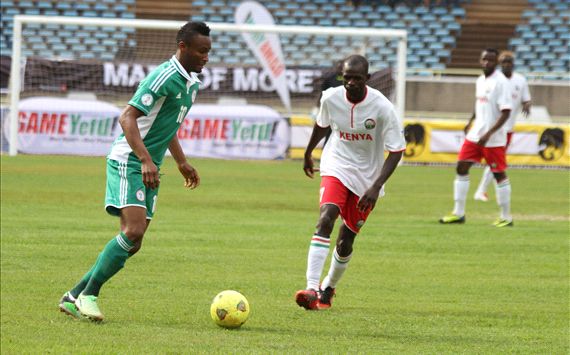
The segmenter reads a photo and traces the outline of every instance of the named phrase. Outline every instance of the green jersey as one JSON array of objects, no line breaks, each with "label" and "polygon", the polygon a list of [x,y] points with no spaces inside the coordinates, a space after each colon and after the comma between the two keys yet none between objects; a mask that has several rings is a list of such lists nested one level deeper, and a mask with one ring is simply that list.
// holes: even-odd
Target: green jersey
[{"label": "green jersey", "polygon": [[[172,138],[174,137],[196,97],[200,82],[196,73],[187,73],[174,55],[169,61],[165,62],[155,69],[144,79],[140,83],[136,92],[128,104],[139,110],[145,114],[137,119],[137,123],[143,142],[149,153],[155,165],[160,166]],[[140,165],[140,161],[132,150],[123,133],[114,142],[108,158],[123,163],[132,163]]]}]

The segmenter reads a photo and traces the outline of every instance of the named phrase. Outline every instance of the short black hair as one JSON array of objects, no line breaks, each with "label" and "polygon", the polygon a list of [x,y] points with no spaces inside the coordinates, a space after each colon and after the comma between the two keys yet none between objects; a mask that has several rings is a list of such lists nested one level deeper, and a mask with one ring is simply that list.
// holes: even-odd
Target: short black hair
[{"label": "short black hair", "polygon": [[344,60],[344,63],[360,69],[364,71],[366,75],[367,74],[368,74],[369,69],[369,65],[368,61],[364,56],[360,55],[351,55]]},{"label": "short black hair", "polygon": [[176,39],[176,43],[183,42],[189,44],[191,39],[198,34],[205,36],[209,36],[210,32],[210,28],[203,22],[196,22],[190,21],[181,27],[177,34]]},{"label": "short black hair", "polygon": [[499,54],[499,51],[497,49],[493,48],[487,48],[483,50],[485,51],[483,52],[494,53],[498,58]]}]

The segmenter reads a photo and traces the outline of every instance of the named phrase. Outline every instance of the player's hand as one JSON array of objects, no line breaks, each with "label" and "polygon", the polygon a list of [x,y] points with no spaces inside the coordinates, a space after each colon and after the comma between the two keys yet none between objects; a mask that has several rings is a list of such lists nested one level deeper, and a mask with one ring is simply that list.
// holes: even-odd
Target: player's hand
[{"label": "player's hand", "polygon": [[371,210],[374,208],[379,196],[380,189],[377,189],[373,187],[370,187],[359,200],[357,206],[358,210],[363,213]]},{"label": "player's hand", "polygon": [[477,144],[481,146],[485,146],[490,137],[490,135],[491,134],[487,133],[480,137],[480,138]]},{"label": "player's hand", "polygon": [[143,180],[143,184],[148,188],[154,189],[159,187],[160,181],[159,172],[157,167],[151,160],[141,164],[141,169]]},{"label": "player's hand", "polygon": [[525,117],[528,117],[530,113],[531,103],[529,102],[524,102],[522,108],[522,112]]},{"label": "player's hand", "polygon": [[185,180],[184,186],[191,189],[194,189],[199,186],[200,182],[200,178],[198,173],[196,169],[189,164],[188,162],[184,162],[184,163],[178,165],[178,168],[180,172],[183,176]]},{"label": "player's hand", "polygon": [[311,178],[314,178],[314,171],[315,173],[314,165],[312,157],[308,156],[310,157],[305,156],[304,160],[304,164],[303,169],[305,173],[305,175]]}]

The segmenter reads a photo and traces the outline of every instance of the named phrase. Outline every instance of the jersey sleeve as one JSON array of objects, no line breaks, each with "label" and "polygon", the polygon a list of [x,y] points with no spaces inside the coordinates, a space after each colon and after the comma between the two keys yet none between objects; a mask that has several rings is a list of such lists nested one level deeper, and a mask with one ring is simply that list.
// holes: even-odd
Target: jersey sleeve
[{"label": "jersey sleeve", "polygon": [[497,101],[496,101],[500,111],[507,110],[512,110],[513,107],[512,102],[512,94],[510,86],[507,81],[499,81],[497,85]]},{"label": "jersey sleeve", "polygon": [[330,115],[327,103],[323,95],[320,106],[319,111],[317,115],[316,120],[317,125],[323,128],[325,128],[330,126]]},{"label": "jersey sleeve", "polygon": [[142,81],[141,81],[135,93],[128,104],[138,109],[146,115],[148,115],[159,98],[168,95],[166,82],[170,78],[165,76],[162,71],[155,71]]},{"label": "jersey sleeve", "polygon": [[386,109],[384,115],[385,124],[384,124],[382,133],[384,138],[384,149],[390,152],[398,152],[402,151],[406,149],[406,142],[404,136],[404,131],[401,123],[396,114],[394,107],[393,106]]}]

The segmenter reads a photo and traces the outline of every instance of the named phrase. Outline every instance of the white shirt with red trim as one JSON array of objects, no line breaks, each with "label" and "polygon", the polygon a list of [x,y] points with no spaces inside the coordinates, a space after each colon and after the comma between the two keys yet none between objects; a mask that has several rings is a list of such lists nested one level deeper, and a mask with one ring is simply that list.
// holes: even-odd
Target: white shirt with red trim
[{"label": "white shirt with red trim", "polygon": [[323,151],[320,166],[321,176],[333,176],[340,180],[347,188],[358,196],[362,196],[379,176],[384,162],[384,151],[397,152],[405,150],[406,145],[401,122],[398,118],[393,105],[384,95],[377,90],[367,86],[365,98],[360,103],[353,103],[348,100],[344,86],[334,87],[323,92],[319,111],[316,122],[319,127],[331,127],[332,133]]},{"label": "white shirt with red trim", "polygon": [[[512,101],[510,85],[507,78],[500,71],[497,70],[489,76],[482,75],[477,79],[476,86],[476,91],[475,120],[466,137],[467,140],[477,143],[481,137],[491,129],[499,118],[502,110],[512,109]],[[490,137],[485,146],[488,147],[497,147],[506,145],[506,134],[505,123],[503,126]]]},{"label": "white shirt with red trim", "polygon": [[522,110],[522,104],[525,102],[531,101],[531,97],[528,84],[526,78],[522,75],[516,72],[513,72],[510,78],[506,78],[509,82],[511,87],[512,97],[512,103],[513,107],[510,114],[509,118],[505,125],[507,132],[513,132],[516,119]]}]

